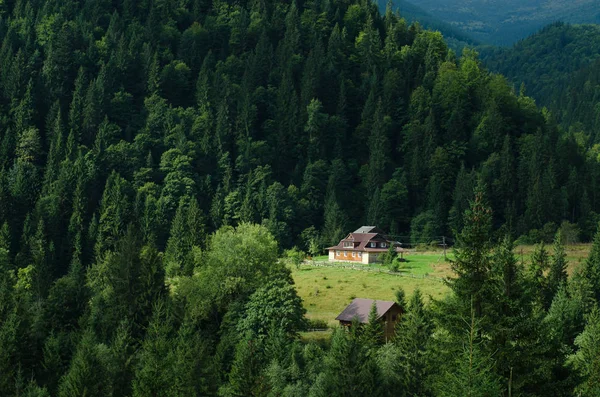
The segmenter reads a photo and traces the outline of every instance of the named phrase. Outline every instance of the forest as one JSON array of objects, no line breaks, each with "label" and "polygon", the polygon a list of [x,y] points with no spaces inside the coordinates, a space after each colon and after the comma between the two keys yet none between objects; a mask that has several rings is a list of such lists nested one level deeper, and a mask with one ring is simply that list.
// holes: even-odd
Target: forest
[{"label": "forest", "polygon": [[[162,0],[6,0],[0,6],[0,394],[10,396],[280,396],[373,395],[440,396],[597,396],[600,392],[600,236],[597,232],[600,209],[600,158],[591,133],[563,127],[550,110],[538,108],[524,90],[516,92],[505,77],[485,70],[476,52],[467,49],[458,58],[440,34],[409,23],[388,6],[385,14],[367,0],[284,1]],[[442,234],[457,240],[450,297],[439,302],[418,294],[396,297],[406,313],[398,325],[397,338],[384,344],[377,321],[348,332],[336,329],[328,346],[304,342],[297,335],[308,325],[281,252],[294,246],[316,254],[362,224],[372,224],[414,243],[427,242]],[[580,270],[568,278],[559,231],[575,230],[580,241],[594,241],[592,252]],[[540,245],[530,264],[514,258],[513,240],[553,243],[551,251]]]},{"label": "forest", "polygon": [[600,25],[573,25],[562,23],[553,23],[537,33],[517,43],[511,48],[481,47],[481,54],[483,62],[488,68],[504,75],[513,83],[517,85],[523,84],[528,95],[534,98],[539,105],[546,106],[560,125],[566,130],[573,129],[587,146],[592,146],[600,142],[597,132],[600,127],[600,109],[597,105],[599,100],[600,40]]},{"label": "forest", "polygon": [[600,2],[596,0],[579,0],[575,1],[563,0],[500,0],[496,1],[480,0],[407,0],[423,9],[434,17],[483,43],[501,46],[510,46],[522,40],[548,25],[558,21],[575,24],[600,24]]}]

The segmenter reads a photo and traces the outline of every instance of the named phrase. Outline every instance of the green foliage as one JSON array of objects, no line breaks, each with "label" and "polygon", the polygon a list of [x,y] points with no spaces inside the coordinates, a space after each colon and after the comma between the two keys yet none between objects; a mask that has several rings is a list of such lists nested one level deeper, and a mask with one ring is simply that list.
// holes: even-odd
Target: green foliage
[{"label": "green foliage", "polygon": [[[549,25],[535,34],[517,43],[511,48],[490,48],[482,53],[484,60],[489,68],[503,74],[513,81],[518,84],[524,83],[528,93],[544,105],[548,105],[557,98],[558,88],[562,84],[567,84],[572,75],[584,66],[589,65],[598,59],[597,54],[598,39],[600,31],[596,25],[572,25],[559,22]],[[522,68],[522,63],[516,60],[522,56],[526,56],[535,61],[530,63],[528,68]],[[545,76],[544,80],[553,82],[553,84],[544,84],[538,76]]]},{"label": "green foliage", "polygon": [[481,341],[478,337],[478,330],[474,314],[473,315],[463,338],[463,346],[462,351],[455,360],[449,372],[439,376],[439,378],[435,386],[437,396],[480,396],[501,395],[502,389],[499,379],[494,373],[493,368],[493,360],[483,352],[480,346]]},{"label": "green foliage", "polygon": [[158,302],[154,309],[153,317],[148,326],[147,334],[144,340],[140,354],[139,362],[135,377],[133,381],[133,396],[158,395],[168,395],[172,386],[174,386],[173,380],[176,375],[173,371],[175,368],[174,361],[174,357],[171,353],[171,345],[170,340],[172,329],[170,314],[162,302]]},{"label": "green foliage", "polygon": [[285,255],[289,262],[299,270],[300,266],[304,261],[306,257],[306,254],[302,251],[297,248],[298,247],[293,247],[293,248],[285,251]]},{"label": "green foliage", "polygon": [[435,240],[435,237],[439,235],[440,231],[439,225],[433,211],[427,211],[421,213],[413,218],[411,222],[411,240],[413,244],[428,244]]},{"label": "green foliage", "polygon": [[565,249],[561,241],[561,235],[558,231],[553,245],[553,253],[550,265],[550,269],[547,277],[548,281],[548,285],[549,301],[553,298],[562,284],[566,284],[567,280],[567,270],[566,272],[567,265]]},{"label": "green foliage", "polygon": [[[432,394],[435,390],[431,378],[440,359],[451,363],[464,341],[458,335],[472,299],[481,329],[481,354],[471,347],[470,358],[497,354],[496,375],[506,382],[513,367],[515,390],[525,395],[572,388],[574,378],[564,362],[600,288],[595,247],[580,277],[565,280],[563,255],[536,260],[535,277],[524,278],[507,244],[492,252],[494,237],[507,233],[552,239],[559,223],[564,235],[573,234],[576,223],[584,242],[592,236],[598,212],[598,147],[576,126],[563,130],[528,97],[514,93],[506,80],[483,69],[472,50],[457,58],[440,33],[424,30],[389,11],[380,16],[375,3],[354,1],[302,2],[177,2],[40,2],[24,0],[0,2],[0,391],[4,395],[166,395],[299,395]],[[303,341],[304,309],[286,265],[299,266],[306,252],[313,257],[367,220],[393,235],[410,235],[414,242],[428,243],[442,235],[458,238],[452,298],[428,308],[417,293],[408,306],[399,289],[397,299],[407,313],[399,326],[401,334],[391,346],[382,345],[382,325],[373,312],[369,324],[336,333],[322,348]],[[479,385],[492,384],[486,359],[481,359]],[[385,260],[392,270],[399,264],[392,246]],[[471,209],[466,212],[477,181],[481,181]],[[440,298],[446,289],[429,291]]]},{"label": "green foliage", "polygon": [[596,303],[600,302],[600,227],[594,237],[592,248],[588,257],[585,263],[584,268],[583,274],[589,283],[592,293]]},{"label": "green foliage", "polygon": [[376,300],[374,301],[371,307],[369,312],[368,321],[360,331],[361,333],[361,337],[364,342],[363,343],[367,345],[379,345],[384,341],[383,334],[383,325],[379,318],[380,316],[377,310]]},{"label": "green foliage", "polygon": [[581,376],[582,381],[576,391],[582,395],[589,396],[597,394],[600,390],[600,386],[598,382],[598,377],[600,374],[600,364],[599,360],[600,354],[599,350],[600,342],[600,312],[596,306],[587,318],[587,323],[583,332],[576,338],[575,343],[577,350],[569,359]]},{"label": "green foliage", "polygon": [[383,258],[381,259],[384,265],[389,266],[393,265],[397,258],[396,245],[392,243],[389,247],[386,253],[381,255]]},{"label": "green foliage", "polygon": [[490,277],[490,273],[492,264],[490,254],[491,244],[490,237],[492,213],[487,203],[482,187],[478,186],[475,191],[475,196],[464,216],[465,226],[457,237],[457,247],[455,251],[455,259],[452,264],[452,268],[457,277],[449,282],[458,298],[465,302],[472,301],[474,316],[479,319],[483,314],[483,308],[486,291],[486,283]]},{"label": "green foliage", "polygon": [[398,360],[403,363],[400,369],[401,384],[406,391],[407,395],[426,395],[428,389],[427,380],[428,376],[432,374],[430,351],[430,345],[434,327],[431,315],[428,310],[424,305],[420,291],[416,289],[411,299],[408,307],[396,326],[396,336],[393,342],[398,348],[399,355]]},{"label": "green foliage", "polygon": [[352,328],[350,335],[341,329],[337,329],[332,336],[330,349],[324,358],[323,367],[310,390],[309,396],[343,395],[352,396],[359,396],[368,393],[377,394],[381,385],[379,381],[379,371],[373,356],[368,354],[368,349],[359,342],[357,323]]},{"label": "green foliage", "polygon": [[183,274],[191,275],[194,268],[194,256],[201,248],[204,242],[204,223],[203,216],[196,200],[193,200],[188,204],[186,199],[182,198],[172,223],[170,236],[165,251],[165,267],[167,275],[171,277]]},{"label": "green foliage", "polygon": [[88,395],[98,396],[110,389],[110,379],[107,375],[107,363],[103,362],[103,346],[97,343],[92,331],[86,331],[82,336],[73,357],[68,372],[61,379],[58,395],[62,397]]},{"label": "green foliage", "polygon": [[262,336],[266,336],[267,331],[271,328],[293,335],[306,327],[304,316],[306,311],[303,307],[301,298],[299,298],[293,284],[282,281],[274,281],[258,289],[250,296],[245,308],[243,319],[238,323],[239,332],[243,334],[250,332],[258,337]]}]

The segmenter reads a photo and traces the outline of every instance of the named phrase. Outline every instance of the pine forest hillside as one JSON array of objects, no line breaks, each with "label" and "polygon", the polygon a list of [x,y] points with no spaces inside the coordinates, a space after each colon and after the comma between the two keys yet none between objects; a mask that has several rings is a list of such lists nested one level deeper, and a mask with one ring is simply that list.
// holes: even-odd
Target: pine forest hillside
[{"label": "pine forest hillside", "polygon": [[497,1],[475,0],[407,0],[423,9],[434,17],[448,24],[483,43],[504,46],[510,45],[534,33],[547,25],[558,21],[566,23],[583,24],[600,24],[600,0],[594,0],[502,0]]},{"label": "pine forest hillside", "polygon": [[[426,29],[430,30],[439,31],[442,33],[449,47],[460,53],[465,46],[472,46],[479,43],[467,34],[448,23],[431,15],[421,8],[414,4],[404,0],[394,0],[391,3],[392,10],[396,11],[409,23],[413,23],[417,22]],[[380,11],[384,13],[388,5],[388,1],[382,0],[378,1]]]},{"label": "pine forest hillside", "polygon": [[[376,224],[386,230],[421,241],[461,229],[461,215],[477,177],[485,181],[495,213],[494,226],[507,228],[516,236],[563,221],[584,222],[600,207],[595,191],[597,167],[574,137],[560,132],[527,97],[515,96],[503,77],[486,73],[473,53],[455,60],[439,33],[418,30],[389,13],[377,23],[375,6],[354,4],[341,9],[331,6],[254,11],[246,16],[242,6],[223,6],[223,15],[207,14],[199,3],[189,9],[168,8],[169,2],[145,7],[125,4],[115,9],[106,4],[80,10],[82,17],[64,5],[17,3],[3,24],[3,127],[0,177],[2,181],[0,222],[7,222],[12,251],[19,252],[28,236],[40,228],[59,254],[71,252],[76,231],[82,233],[78,245],[95,246],[104,229],[117,233],[131,222],[163,250],[176,216],[195,201],[208,231],[242,222],[264,223],[285,248],[315,239],[325,246],[360,224]],[[108,226],[114,205],[123,213]],[[24,21],[38,21],[33,30],[17,25]],[[589,238],[592,229],[582,224],[583,239]],[[120,204],[108,204],[110,198],[118,199]]]},{"label": "pine forest hillside", "polygon": [[600,56],[600,25],[573,25],[557,23],[548,26],[536,34],[516,44],[511,49],[486,47],[481,51],[483,62],[489,69],[504,75],[517,86],[524,84],[527,94],[535,98],[537,103],[547,107],[564,128],[584,133],[585,144],[589,146],[599,143],[597,135],[600,114],[597,107],[598,99],[596,92],[598,84],[597,78]]},{"label": "pine forest hillside", "polygon": [[[503,76],[486,72],[473,50],[457,58],[440,34],[410,24],[389,9],[382,15],[374,2],[359,0],[295,1],[152,0],[132,1],[19,0],[0,2],[0,394],[10,396],[359,396],[363,395],[448,396],[498,396],[597,395],[600,280],[600,234],[595,235],[600,204],[600,157],[574,132],[563,129],[527,95],[516,94]],[[334,331],[328,344],[303,343],[297,333],[307,328],[304,309],[281,253],[292,246],[315,253],[361,224],[371,224],[419,243],[444,235],[457,239],[450,298],[426,306],[420,292],[405,298],[400,288],[396,298],[406,313],[398,324],[398,337],[384,345],[376,310],[366,326]],[[595,244],[589,258],[576,275],[568,280],[558,225]],[[552,255],[541,245],[528,266],[513,257],[512,237],[533,241],[554,240]]]}]

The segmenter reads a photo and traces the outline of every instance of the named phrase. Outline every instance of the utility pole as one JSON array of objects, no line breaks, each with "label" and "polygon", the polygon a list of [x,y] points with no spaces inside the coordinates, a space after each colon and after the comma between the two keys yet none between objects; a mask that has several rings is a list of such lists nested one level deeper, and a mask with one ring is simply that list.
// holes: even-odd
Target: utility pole
[{"label": "utility pole", "polygon": [[446,240],[445,236],[442,236],[443,247],[444,253],[444,258],[445,262],[447,261],[446,246]]},{"label": "utility pole", "polygon": [[521,246],[520,251],[521,261],[521,265],[525,264],[524,263],[523,250],[523,249]]}]

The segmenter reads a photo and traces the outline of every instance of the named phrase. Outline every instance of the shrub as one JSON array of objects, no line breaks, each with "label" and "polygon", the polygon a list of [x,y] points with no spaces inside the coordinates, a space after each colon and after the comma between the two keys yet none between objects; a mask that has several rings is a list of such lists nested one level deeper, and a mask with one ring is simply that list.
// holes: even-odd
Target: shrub
[{"label": "shrub", "polygon": [[440,234],[440,227],[434,214],[433,211],[425,211],[414,217],[411,223],[411,240],[413,244],[419,244],[423,243],[427,244],[434,240],[436,236]]},{"label": "shrub", "polygon": [[566,245],[570,244],[574,244],[579,242],[579,229],[577,225],[569,222],[570,221],[563,221],[560,226],[559,231],[562,243]]},{"label": "shrub", "polygon": [[324,329],[328,328],[327,322],[325,320],[319,319],[309,319],[308,322],[308,329]]},{"label": "shrub", "polygon": [[285,250],[285,255],[289,263],[292,264],[299,270],[300,266],[305,259],[306,258],[306,254],[302,251],[297,248],[298,247],[293,247],[293,248],[286,251]]}]

